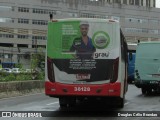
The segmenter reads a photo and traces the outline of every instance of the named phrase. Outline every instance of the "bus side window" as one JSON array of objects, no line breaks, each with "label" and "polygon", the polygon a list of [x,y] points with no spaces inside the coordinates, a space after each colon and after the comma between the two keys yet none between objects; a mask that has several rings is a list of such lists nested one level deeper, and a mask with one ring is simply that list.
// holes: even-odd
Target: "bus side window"
[{"label": "bus side window", "polygon": [[129,54],[129,60],[131,61],[133,58],[131,51]]}]

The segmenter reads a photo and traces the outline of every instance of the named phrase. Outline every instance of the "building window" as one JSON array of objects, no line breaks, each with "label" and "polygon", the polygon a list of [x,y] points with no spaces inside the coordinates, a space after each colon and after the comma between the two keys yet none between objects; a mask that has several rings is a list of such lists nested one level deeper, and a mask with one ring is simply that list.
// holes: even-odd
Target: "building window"
[{"label": "building window", "polygon": [[[13,55],[12,54],[8,54],[4,53],[3,56],[3,57],[7,59],[12,57]],[[5,65],[9,67],[8,68],[10,67],[7,65]]]},{"label": "building window", "polygon": [[18,7],[18,12],[29,12],[29,8],[22,7]]},{"label": "building window", "polygon": [[54,10],[42,9],[38,9],[34,8],[32,12],[34,13],[41,14],[51,14],[55,15],[56,13],[56,11]]},{"label": "building window", "polygon": [[0,18],[0,22],[9,23],[14,23],[14,19],[10,18]]},{"label": "building window", "polygon": [[32,40],[46,40],[46,36],[32,36]]},{"label": "building window", "polygon": [[105,15],[92,14],[88,13],[81,13],[81,16],[79,17],[86,18],[96,18],[107,19],[109,17]]},{"label": "building window", "polygon": [[22,39],[28,39],[30,37],[27,35],[17,35],[17,38]]},{"label": "building window", "polygon": [[0,11],[12,11],[13,10],[12,7],[8,6],[0,6]]},{"label": "building window", "polygon": [[14,38],[14,35],[10,34],[0,34],[0,38]]},{"label": "building window", "polygon": [[24,19],[18,18],[18,23],[29,24],[29,19]]},{"label": "building window", "polygon": [[47,25],[48,23],[48,21],[42,20],[32,20],[32,24],[41,25]]}]

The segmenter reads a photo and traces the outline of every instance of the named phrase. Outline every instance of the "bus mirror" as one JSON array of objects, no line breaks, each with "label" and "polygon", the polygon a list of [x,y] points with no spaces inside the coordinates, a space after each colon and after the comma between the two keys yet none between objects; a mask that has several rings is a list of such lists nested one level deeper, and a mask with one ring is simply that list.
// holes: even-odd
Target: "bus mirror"
[{"label": "bus mirror", "polygon": [[130,60],[134,59],[132,57],[132,53],[130,51],[129,56],[129,60]]}]

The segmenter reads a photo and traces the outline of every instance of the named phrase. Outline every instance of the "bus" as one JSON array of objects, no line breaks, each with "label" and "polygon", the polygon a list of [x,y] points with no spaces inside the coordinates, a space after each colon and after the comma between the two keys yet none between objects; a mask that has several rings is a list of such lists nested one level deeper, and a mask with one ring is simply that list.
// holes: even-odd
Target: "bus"
[{"label": "bus", "polygon": [[135,62],[136,52],[136,48],[137,44],[133,43],[128,43],[128,83],[133,83],[134,82],[135,68]]},{"label": "bus", "polygon": [[16,63],[14,62],[3,62],[1,63],[2,67],[3,68],[15,68]]},{"label": "bus", "polygon": [[133,52],[129,52],[128,55],[128,83],[133,83],[134,82],[135,68],[135,60],[136,54]]},{"label": "bus", "polygon": [[153,42],[141,42],[137,45],[136,52],[135,69],[135,86],[139,88],[141,88],[142,94],[149,94],[153,91],[160,91],[160,51],[159,53],[160,47],[160,42],[155,42],[151,41]]},{"label": "bus", "polygon": [[47,96],[59,98],[59,102],[60,108],[68,107],[76,105],[77,100],[80,100],[94,98],[100,98],[106,101],[110,99],[116,100],[117,105],[115,106],[122,108],[124,107],[125,94],[128,88],[127,79],[127,44],[124,36],[120,28],[119,22],[114,20],[108,19],[102,19],[80,18],[69,18],[67,19],[63,19],[51,20],[48,24],[48,35],[47,46],[46,59],[45,82],[45,93]]}]

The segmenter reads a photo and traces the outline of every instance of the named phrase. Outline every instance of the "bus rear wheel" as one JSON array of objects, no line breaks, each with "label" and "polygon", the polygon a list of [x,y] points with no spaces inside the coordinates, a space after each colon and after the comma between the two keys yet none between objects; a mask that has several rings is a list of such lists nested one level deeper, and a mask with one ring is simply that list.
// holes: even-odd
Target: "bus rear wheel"
[{"label": "bus rear wheel", "polygon": [[62,97],[63,98],[59,98],[59,102],[60,108],[67,108],[68,105],[67,100],[66,98]]},{"label": "bus rear wheel", "polygon": [[152,89],[150,88],[148,89],[147,90],[147,94],[149,94],[149,95],[152,93]]},{"label": "bus rear wheel", "polygon": [[68,97],[61,97],[59,98],[59,102],[60,108],[74,107],[76,104],[76,98]]},{"label": "bus rear wheel", "polygon": [[74,107],[76,104],[76,98],[70,98],[69,97],[68,102],[69,107]]},{"label": "bus rear wheel", "polygon": [[124,104],[125,98],[119,98],[119,101],[118,108],[123,108],[124,106]]}]

